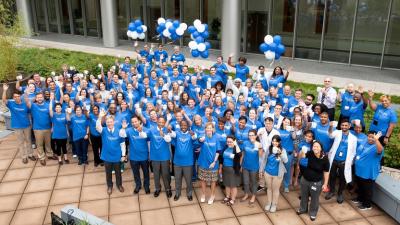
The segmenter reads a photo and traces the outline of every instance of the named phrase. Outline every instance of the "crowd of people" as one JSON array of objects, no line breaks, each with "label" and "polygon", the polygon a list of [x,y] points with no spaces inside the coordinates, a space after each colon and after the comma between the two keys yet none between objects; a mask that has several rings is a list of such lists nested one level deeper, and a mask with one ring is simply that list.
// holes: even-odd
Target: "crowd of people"
[{"label": "crowd of people", "polygon": [[[44,167],[47,160],[58,160],[59,164],[71,163],[67,152],[71,150],[73,159],[78,161],[78,165],[88,165],[88,149],[90,145],[94,156],[94,166],[104,166],[106,175],[108,195],[113,193],[112,173],[115,173],[117,189],[123,193],[122,178],[125,163],[130,163],[134,178],[134,195],[144,188],[145,194],[150,194],[150,176],[152,172],[155,185],[154,197],[158,197],[163,187],[168,198],[172,198],[171,179],[173,175],[176,185],[174,201],[180,200],[183,178],[186,184],[186,194],[189,201],[193,200],[192,182],[201,181],[201,202],[214,203],[217,184],[225,189],[225,197],[221,203],[229,205],[237,204],[238,189],[242,185],[245,195],[238,200],[253,207],[258,190],[267,190],[265,210],[272,213],[277,210],[281,185],[285,193],[300,187],[300,207],[297,214],[308,213],[312,221],[316,219],[321,191],[326,192],[325,198],[329,199],[336,195],[339,205],[344,201],[343,192],[347,184],[357,188],[358,197],[351,201],[359,203],[359,210],[371,209],[372,186],[379,173],[384,146],[388,143],[397,121],[397,114],[391,107],[390,96],[382,95],[379,103],[373,102],[373,91],[365,92],[351,84],[337,92],[330,78],[325,78],[323,87],[317,89],[317,96],[286,84],[292,68],[285,70],[277,65],[270,74],[261,64],[256,71],[250,71],[245,57],[239,57],[235,65],[232,54],[225,64],[222,56],[218,57],[216,63],[206,70],[197,64],[191,73],[179,48],[175,47],[171,57],[160,43],[157,50],[147,45],[137,53],[136,64],[128,57],[106,70],[100,63],[101,75],[93,76],[87,71],[79,72],[72,66],[63,65],[61,72],[45,78],[36,73],[24,86],[18,79],[12,99],[6,99],[8,85],[4,83],[2,99],[11,112],[11,125],[17,134],[23,163],[38,160]],[[364,115],[367,106],[375,112],[367,132]],[[207,185],[211,188],[211,195],[206,197]],[[340,104],[340,113],[334,110]],[[336,189],[336,180],[340,183]],[[230,72],[236,73],[233,78]]]}]

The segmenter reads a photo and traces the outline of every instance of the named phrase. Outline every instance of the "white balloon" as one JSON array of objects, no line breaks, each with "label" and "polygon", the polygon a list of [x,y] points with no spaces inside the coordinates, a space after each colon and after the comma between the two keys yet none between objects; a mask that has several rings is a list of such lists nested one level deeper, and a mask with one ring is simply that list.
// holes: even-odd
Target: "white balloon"
[{"label": "white balloon", "polygon": [[165,23],[165,25],[166,29],[167,29],[172,26],[173,26],[172,22],[169,22],[169,21]]},{"label": "white balloon", "polygon": [[171,34],[170,33],[168,30],[169,29],[165,29],[163,32],[163,36],[166,37],[170,37]]},{"label": "white balloon", "polygon": [[275,52],[268,50],[269,51],[265,52],[265,56],[267,60],[273,60],[275,57]]},{"label": "white balloon", "polygon": [[138,38],[143,40],[145,37],[145,33],[142,33],[138,35]]},{"label": "white balloon", "polygon": [[128,30],[127,32],[127,36],[130,37],[131,37],[131,34],[132,32]]},{"label": "white balloon", "polygon": [[205,26],[206,25],[203,24],[199,25],[198,29],[197,27],[198,32],[202,33],[203,32],[205,31]]},{"label": "white balloon", "polygon": [[184,31],[180,26],[177,30],[176,28],[176,33],[178,36],[182,36],[184,32]]},{"label": "white balloon", "polygon": [[135,30],[134,32],[131,32],[131,38],[133,39],[137,39],[138,38],[138,34]]},{"label": "white balloon", "polygon": [[264,41],[266,44],[270,44],[273,43],[273,37],[270,35],[266,35],[264,39]]},{"label": "white balloon", "polygon": [[194,41],[190,41],[188,44],[189,48],[192,50],[196,50],[198,47],[197,43]]},{"label": "white balloon", "polygon": [[198,23],[193,26],[195,27],[197,31],[201,33],[199,30],[201,29],[202,24],[200,23]]},{"label": "white balloon", "polygon": [[197,49],[201,52],[205,51],[206,47],[207,46],[203,43],[199,43],[197,47]]},{"label": "white balloon", "polygon": [[164,18],[160,17],[159,19],[158,17],[157,23],[158,21],[158,25],[162,23],[165,23],[166,22]]},{"label": "white balloon", "polygon": [[184,32],[187,28],[187,24],[185,23],[181,23],[179,27],[180,28],[184,30]]},{"label": "white balloon", "polygon": [[143,25],[141,26],[143,30],[143,33],[147,31],[147,26]]},{"label": "white balloon", "polygon": [[201,21],[198,19],[196,19],[193,23],[193,24],[196,28],[197,26],[201,25]]}]

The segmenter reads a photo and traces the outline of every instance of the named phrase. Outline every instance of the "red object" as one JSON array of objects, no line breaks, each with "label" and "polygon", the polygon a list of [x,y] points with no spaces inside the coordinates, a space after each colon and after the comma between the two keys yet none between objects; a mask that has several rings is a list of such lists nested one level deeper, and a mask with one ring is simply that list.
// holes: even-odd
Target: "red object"
[{"label": "red object", "polygon": [[330,191],[328,185],[325,189],[324,187],[322,191],[325,193],[329,192]]}]

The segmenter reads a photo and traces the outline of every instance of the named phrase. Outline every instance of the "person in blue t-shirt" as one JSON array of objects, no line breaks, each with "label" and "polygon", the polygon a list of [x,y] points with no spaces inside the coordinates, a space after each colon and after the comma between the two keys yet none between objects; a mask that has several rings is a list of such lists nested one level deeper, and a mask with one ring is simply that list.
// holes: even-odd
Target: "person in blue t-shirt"
[{"label": "person in blue t-shirt", "polygon": [[7,100],[7,91],[9,87],[7,84],[3,84],[3,90],[2,101],[4,106],[5,104],[10,111],[11,115],[11,127],[16,133],[17,138],[18,142],[17,146],[21,154],[22,162],[27,165],[28,161],[28,158],[33,161],[36,161],[36,157],[33,154],[33,150],[31,144],[31,125],[29,115],[29,110],[25,102],[21,100],[21,94],[18,90],[14,91],[13,95],[13,99]]},{"label": "person in blue t-shirt", "polygon": [[53,95],[51,101],[50,99],[49,108],[49,113],[51,118],[52,124],[52,139],[55,143],[55,147],[54,149],[56,154],[58,158],[59,165],[63,164],[62,158],[62,154],[64,155],[64,159],[65,163],[69,164],[69,161],[67,155],[67,151],[66,147],[67,143],[68,133],[67,125],[66,114],[62,112],[62,107],[61,103],[56,103],[54,107],[54,113],[53,110],[53,101],[54,96]]},{"label": "person in blue t-shirt", "polygon": [[280,134],[281,140],[282,148],[286,150],[288,161],[283,165],[285,165],[286,173],[285,173],[283,178],[284,192],[287,193],[289,192],[289,186],[291,183],[291,179],[293,174],[292,171],[292,164],[294,156],[293,157],[294,149],[293,136],[291,132],[292,131],[292,127],[290,126],[291,122],[289,118],[285,117],[282,122],[282,124],[279,130],[278,130]]},{"label": "person in blue t-shirt", "polygon": [[142,121],[138,116],[133,116],[131,120],[132,127],[129,127],[126,131],[127,138],[129,139],[129,157],[132,170],[134,176],[135,186],[134,193],[137,194],[141,190],[142,184],[140,173],[140,169],[142,170],[144,182],[143,183],[144,189],[146,194],[150,194],[150,189],[149,184],[150,186],[149,165],[149,151],[148,144],[147,129],[143,127]]},{"label": "person in blue t-shirt", "polygon": [[375,181],[379,175],[380,167],[380,162],[383,155],[384,149],[382,145],[379,141],[380,136],[381,138],[381,133],[376,134],[372,131],[368,131],[368,142],[358,148],[355,160],[355,172],[358,189],[358,198],[351,200],[356,203],[362,203],[357,207],[361,210],[367,210],[372,208],[372,195]]},{"label": "person in blue t-shirt", "polygon": [[80,106],[76,105],[75,108],[75,114],[71,116],[71,112],[67,112],[66,116],[67,120],[68,121],[69,121],[71,125],[71,129],[73,130],[73,137],[72,137],[75,148],[77,153],[78,159],[78,165],[86,164],[87,166],[88,162],[87,153],[89,142],[89,122],[87,117],[83,114],[83,110]]},{"label": "person in blue t-shirt", "polygon": [[175,46],[174,49],[174,51],[172,55],[171,56],[170,60],[171,62],[176,61],[179,68],[181,71],[183,64],[184,66],[185,61],[185,57],[180,51],[180,50],[179,46]]},{"label": "person in blue t-shirt", "polygon": [[222,56],[218,56],[216,60],[216,63],[212,66],[216,68],[216,74],[220,76],[218,77],[221,77],[223,81],[223,84],[226,85],[227,81],[227,74],[229,71],[227,65],[223,62],[223,58]]},{"label": "person in blue t-shirt", "polygon": [[313,130],[315,140],[319,141],[323,145],[323,149],[325,153],[329,152],[330,149],[334,141],[330,138],[329,133],[329,126],[330,128],[329,120],[329,116],[327,112],[322,112],[319,116],[321,121],[317,122],[313,122],[309,123],[310,129],[312,132]]},{"label": "person in blue t-shirt", "polygon": [[244,82],[246,81],[250,71],[248,66],[246,65],[247,59],[244,57],[239,57],[238,62],[237,64],[233,64],[232,61],[232,59],[233,55],[230,55],[228,59],[228,65],[236,69],[236,78],[238,78],[242,81],[240,82]]},{"label": "person in blue t-shirt", "polygon": [[258,175],[259,167],[259,158],[263,155],[264,151],[263,152],[262,145],[257,140],[257,130],[251,129],[248,134],[249,141],[244,142],[242,150],[242,168],[243,182],[244,190],[245,194],[241,200],[242,201],[246,201],[251,194],[249,202],[250,207],[254,206],[254,202],[255,202],[258,185],[257,179]]},{"label": "person in blue t-shirt", "polygon": [[96,123],[98,119],[100,111],[101,108],[97,105],[93,105],[92,108],[92,112],[87,111],[86,117],[87,115],[89,122],[90,140],[92,147],[94,158],[94,166],[96,167],[99,165],[104,166],[103,160],[100,159],[102,144],[102,139],[100,134],[96,129]]},{"label": "person in blue t-shirt", "polygon": [[381,132],[382,136],[380,137],[380,141],[383,146],[387,145],[395,127],[398,121],[397,114],[395,110],[391,106],[391,97],[386,95],[381,95],[380,100],[381,104],[374,103],[372,99],[374,95],[373,91],[369,91],[369,97],[368,101],[371,109],[375,112],[372,120],[370,126],[370,131]]},{"label": "person in blue t-shirt", "polygon": [[181,194],[182,182],[182,176],[184,177],[186,184],[186,192],[188,200],[191,201],[193,200],[192,193],[192,179],[194,160],[194,151],[193,142],[197,139],[197,135],[192,131],[188,131],[188,122],[185,120],[181,120],[179,124],[180,128],[175,130],[171,133],[171,137],[175,140],[175,152],[173,157],[175,181],[176,193],[174,197],[174,201],[178,200]]},{"label": "person in blue t-shirt", "polygon": [[222,203],[230,206],[234,204],[236,199],[237,193],[237,187],[240,185],[241,179],[240,173],[241,167],[240,163],[242,159],[242,154],[234,136],[228,136],[226,139],[227,147],[222,154],[223,168],[222,166],[223,176],[223,181],[225,188],[225,197],[222,202]]},{"label": "person in blue t-shirt", "polygon": [[165,63],[167,61],[168,57],[168,53],[163,49],[163,45],[161,44],[158,45],[158,50],[154,52],[154,60],[156,65],[159,66],[161,65],[159,64]]}]

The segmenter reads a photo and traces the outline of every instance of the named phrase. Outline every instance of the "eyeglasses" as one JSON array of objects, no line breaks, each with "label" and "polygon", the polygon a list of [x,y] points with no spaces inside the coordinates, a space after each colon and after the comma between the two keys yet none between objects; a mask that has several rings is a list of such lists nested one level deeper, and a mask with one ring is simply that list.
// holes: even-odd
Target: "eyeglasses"
[{"label": "eyeglasses", "polygon": [[330,83],[332,81],[328,80],[323,81],[326,83]]},{"label": "eyeglasses", "polygon": [[248,135],[249,137],[256,136],[254,134],[250,134]]}]

